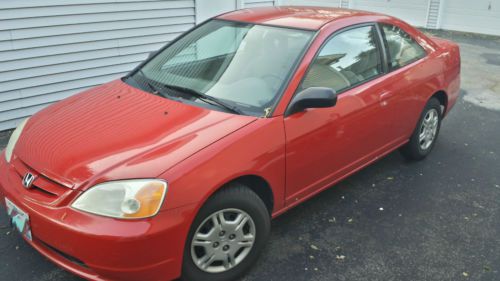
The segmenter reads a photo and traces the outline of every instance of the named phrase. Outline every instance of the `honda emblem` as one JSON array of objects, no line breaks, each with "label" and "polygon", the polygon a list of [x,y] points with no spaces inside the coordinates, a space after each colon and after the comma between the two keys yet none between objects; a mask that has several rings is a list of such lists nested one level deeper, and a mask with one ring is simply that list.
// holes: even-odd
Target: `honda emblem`
[{"label": "honda emblem", "polygon": [[22,180],[22,182],[23,186],[27,189],[31,188],[33,183],[35,179],[35,176],[29,172],[25,174]]}]

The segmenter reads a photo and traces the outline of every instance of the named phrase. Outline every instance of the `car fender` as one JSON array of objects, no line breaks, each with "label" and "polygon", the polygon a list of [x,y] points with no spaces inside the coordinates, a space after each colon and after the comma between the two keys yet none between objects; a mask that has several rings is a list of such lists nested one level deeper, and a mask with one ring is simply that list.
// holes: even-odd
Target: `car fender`
[{"label": "car fender", "polygon": [[285,137],[282,116],[271,118],[261,118],[205,148],[171,168],[159,177],[168,181],[168,189],[166,199],[162,209],[167,210],[181,207],[190,204],[197,204],[197,210],[218,190],[228,183],[242,176],[254,175],[262,178],[270,185],[273,191],[274,211],[281,209],[283,205],[285,193]]}]

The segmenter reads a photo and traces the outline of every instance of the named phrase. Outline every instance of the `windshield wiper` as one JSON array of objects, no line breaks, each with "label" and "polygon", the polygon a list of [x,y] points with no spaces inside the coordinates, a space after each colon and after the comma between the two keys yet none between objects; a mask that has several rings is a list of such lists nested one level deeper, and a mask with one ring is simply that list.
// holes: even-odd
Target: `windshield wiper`
[{"label": "windshield wiper", "polygon": [[173,97],[166,93],[162,91],[162,89],[149,82],[148,83],[148,79],[145,75],[142,70],[139,70],[138,73],[143,77],[142,82],[146,84],[149,87],[153,94],[158,94],[163,97],[166,98],[173,98]]},{"label": "windshield wiper", "polygon": [[[243,113],[242,111],[212,96],[204,94],[192,89],[180,86],[165,84],[163,84],[163,87],[189,94],[205,102],[213,105],[217,105],[233,113],[242,115]],[[154,94],[158,94],[166,98],[176,99],[171,95],[162,91],[162,89],[149,82],[147,77],[142,70],[138,70],[138,73],[143,77],[142,82],[146,84]]]},{"label": "windshield wiper", "polygon": [[242,111],[235,107],[215,97],[196,91],[196,90],[180,86],[175,85],[163,84],[164,87],[185,93],[189,94],[207,103],[214,105],[214,103],[220,107],[221,107],[233,113],[242,115],[243,113]]}]

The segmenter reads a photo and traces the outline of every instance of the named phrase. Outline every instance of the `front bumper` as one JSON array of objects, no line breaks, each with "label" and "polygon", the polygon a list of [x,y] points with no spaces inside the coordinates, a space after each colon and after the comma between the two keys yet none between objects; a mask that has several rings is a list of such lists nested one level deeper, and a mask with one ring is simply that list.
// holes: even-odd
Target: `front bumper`
[{"label": "front bumper", "polygon": [[97,216],[77,211],[67,206],[53,206],[38,201],[30,197],[29,191],[23,188],[18,175],[13,171],[13,167],[5,161],[4,157],[0,153],[0,205],[5,207],[5,197],[29,214],[33,240],[28,242],[43,255],[64,269],[89,280],[171,280],[180,276],[184,244],[189,228],[189,224],[193,211],[193,205],[166,211],[162,211],[152,218],[141,220],[133,220],[127,221]]}]

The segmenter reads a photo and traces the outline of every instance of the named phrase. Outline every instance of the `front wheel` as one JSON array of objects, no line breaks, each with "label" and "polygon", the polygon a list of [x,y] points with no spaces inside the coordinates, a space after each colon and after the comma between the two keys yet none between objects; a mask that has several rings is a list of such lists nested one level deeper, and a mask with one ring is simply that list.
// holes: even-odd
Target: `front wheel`
[{"label": "front wheel", "polygon": [[270,228],[270,218],[268,210],[262,200],[251,190],[243,185],[235,184],[215,194],[200,210],[191,227],[184,253],[182,279],[192,281],[210,280],[217,281],[232,281],[243,275],[254,264],[268,239]]},{"label": "front wheel", "polygon": [[440,102],[435,98],[431,98],[426,105],[422,113],[418,123],[408,143],[403,146],[400,151],[404,157],[410,160],[421,160],[427,156],[431,151],[436,141],[440,128],[442,117],[442,111]]}]

